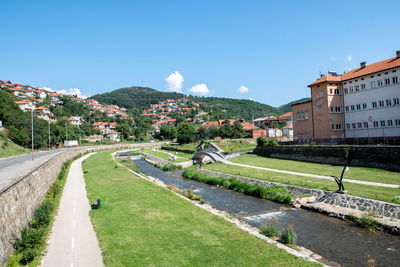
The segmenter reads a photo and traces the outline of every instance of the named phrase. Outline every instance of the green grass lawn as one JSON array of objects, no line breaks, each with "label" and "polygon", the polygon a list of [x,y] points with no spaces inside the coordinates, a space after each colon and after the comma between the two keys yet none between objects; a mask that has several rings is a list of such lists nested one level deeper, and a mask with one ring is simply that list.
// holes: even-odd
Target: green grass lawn
[{"label": "green grass lawn", "polygon": [[29,153],[30,151],[29,149],[25,149],[22,147],[16,144],[2,135],[1,133],[0,135],[0,158],[2,158],[14,156],[18,155],[23,154]]},{"label": "green grass lawn", "polygon": [[101,152],[90,157],[83,164],[83,168],[89,171],[85,175],[86,185],[90,202],[98,198],[102,199],[102,208],[90,212],[91,219],[98,237],[106,266],[310,266],[317,265],[294,256],[243,231],[223,219],[197,207],[172,193],[149,182],[137,177],[121,166],[117,167],[109,152]]},{"label": "green grass lawn", "polygon": [[[215,144],[221,148],[224,152],[234,152],[254,149],[256,146],[256,144],[253,144],[249,142],[250,141],[246,139],[240,140],[236,140],[224,139],[222,140],[209,140],[206,142],[211,142]],[[196,142],[187,144],[182,144],[178,146],[175,145],[174,147],[190,150],[196,150],[196,148],[200,143],[200,141]]]},{"label": "green grass lawn", "polygon": [[[323,175],[340,177],[343,167],[344,166],[338,166],[327,164],[323,164],[299,161],[263,157],[251,153],[247,153],[230,161],[234,162],[249,165],[276,169]],[[400,172],[393,172],[375,168],[358,167],[350,166],[350,170],[344,173],[344,178],[350,179],[384,183],[400,185]]]},{"label": "green grass lawn", "polygon": [[[155,151],[151,149],[143,149],[143,152],[147,153],[162,159],[169,161],[171,161],[170,156],[168,153],[175,154],[175,152],[173,151],[168,151],[163,152],[159,151]],[[192,155],[190,154],[180,152],[176,152],[176,154],[176,155],[181,158],[177,158],[174,162],[178,163],[181,162],[189,161],[192,159]]]},{"label": "green grass lawn", "polygon": [[[250,168],[219,163],[204,165],[204,168],[229,174],[242,176],[286,184],[287,184],[309,188],[333,191],[337,191],[337,186],[335,182],[330,180],[306,177],[260,170]],[[349,183],[344,182],[345,189],[350,193],[347,194],[357,196],[400,204],[400,201],[393,198],[396,196],[400,196],[400,189],[371,186]]]}]

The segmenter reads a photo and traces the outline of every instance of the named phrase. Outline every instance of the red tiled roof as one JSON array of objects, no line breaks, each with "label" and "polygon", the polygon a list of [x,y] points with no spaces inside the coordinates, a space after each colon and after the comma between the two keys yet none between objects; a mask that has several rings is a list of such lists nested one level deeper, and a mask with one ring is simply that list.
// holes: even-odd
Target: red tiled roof
[{"label": "red tiled roof", "polygon": [[41,106],[40,107],[36,107],[35,110],[48,110],[48,108]]},{"label": "red tiled roof", "polygon": [[341,80],[341,76],[325,75],[324,76],[320,78],[314,82],[308,85],[308,87],[310,87],[317,84],[325,82],[340,82]]},{"label": "red tiled roof", "polygon": [[94,126],[105,125],[109,124],[106,122],[96,122],[92,124]]},{"label": "red tiled roof", "polygon": [[118,134],[120,133],[114,130],[108,130],[110,131],[106,131],[105,134]]},{"label": "red tiled roof", "polygon": [[290,117],[292,117],[292,112],[288,112],[280,116],[279,117],[278,119],[280,120]]},{"label": "red tiled roof", "polygon": [[281,129],[293,129],[293,123],[289,123],[291,124],[287,125]]},{"label": "red tiled roof", "polygon": [[244,130],[251,130],[259,128],[253,125],[254,124],[247,123],[243,123],[242,125]]}]

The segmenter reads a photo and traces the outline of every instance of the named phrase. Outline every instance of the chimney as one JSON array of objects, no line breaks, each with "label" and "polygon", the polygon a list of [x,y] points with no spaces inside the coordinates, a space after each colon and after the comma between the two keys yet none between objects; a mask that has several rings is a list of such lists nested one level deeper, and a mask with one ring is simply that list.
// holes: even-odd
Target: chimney
[{"label": "chimney", "polygon": [[400,50],[398,51],[396,51],[396,58],[400,58]]},{"label": "chimney", "polygon": [[360,68],[365,68],[366,66],[366,62],[365,61],[360,63]]}]

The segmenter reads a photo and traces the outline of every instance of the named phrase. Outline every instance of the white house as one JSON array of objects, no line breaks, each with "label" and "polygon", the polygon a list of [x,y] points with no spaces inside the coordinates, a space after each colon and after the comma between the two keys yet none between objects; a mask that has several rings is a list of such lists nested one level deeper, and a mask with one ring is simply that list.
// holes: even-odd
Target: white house
[{"label": "white house", "polygon": [[118,132],[114,130],[109,130],[104,133],[104,137],[109,140],[116,142],[119,142],[120,140],[119,136],[119,132]]},{"label": "white house", "polygon": [[282,128],[282,135],[288,137],[292,137],[293,139],[293,123],[292,123],[288,125],[286,125],[286,126]]},{"label": "white house", "polygon": [[49,109],[45,107],[41,106],[40,107],[36,107],[35,109],[35,113],[37,117],[47,120],[50,120],[50,117],[51,113]]},{"label": "white house", "polygon": [[278,128],[267,128],[266,130],[265,128],[267,135],[267,137],[281,137],[282,135],[282,130]]},{"label": "white house", "polygon": [[23,112],[30,111],[35,108],[31,101],[25,100],[21,100],[23,101],[17,101],[14,103],[18,105],[18,106]]},{"label": "white house", "polygon": [[82,124],[83,120],[82,121],[81,117],[77,116],[71,116],[69,119],[70,123],[73,125],[81,126],[80,125]]}]

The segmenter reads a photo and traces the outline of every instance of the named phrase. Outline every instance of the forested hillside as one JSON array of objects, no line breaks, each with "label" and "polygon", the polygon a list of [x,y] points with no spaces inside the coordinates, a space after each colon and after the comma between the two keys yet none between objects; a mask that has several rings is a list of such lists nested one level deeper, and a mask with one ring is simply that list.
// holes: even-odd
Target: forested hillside
[{"label": "forested hillside", "polygon": [[129,87],[115,90],[109,93],[97,94],[92,97],[101,103],[116,105],[130,109],[136,108],[140,110],[148,109],[151,104],[156,104],[161,101],[167,99],[178,99],[183,97],[185,95],[171,92],[160,92],[156,90],[150,88],[144,87]]},{"label": "forested hillside", "polygon": [[279,107],[280,110],[285,113],[291,111],[291,105],[301,102],[306,101],[311,99],[308,96],[307,98],[303,98],[298,100],[292,101],[287,104],[283,105]]},{"label": "forested hillside", "polygon": [[[283,112],[277,108],[272,107],[268,105],[249,100],[233,99],[229,98],[207,97],[203,97],[189,96],[188,98],[201,104],[202,109],[205,111],[211,111],[216,114],[212,118],[231,118],[235,117],[250,120],[267,115],[268,116],[273,115],[277,116],[283,114]],[[128,88],[123,88],[104,94],[98,94],[93,96],[97,101],[108,104],[112,104],[128,108],[129,109],[136,108],[140,110],[148,109],[151,104],[156,104],[165,99],[178,99],[185,96],[182,94],[167,92],[160,92],[151,88],[141,87],[130,87]]]}]

